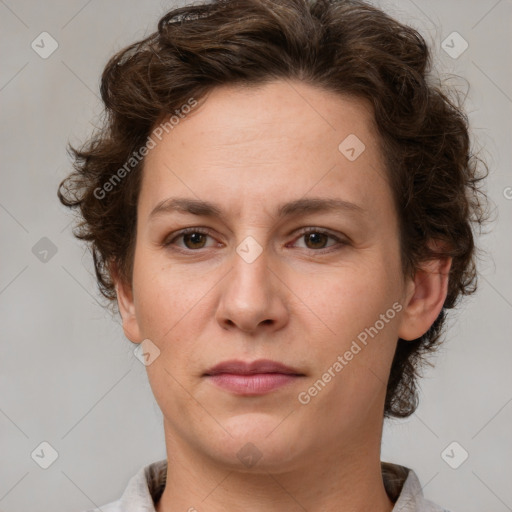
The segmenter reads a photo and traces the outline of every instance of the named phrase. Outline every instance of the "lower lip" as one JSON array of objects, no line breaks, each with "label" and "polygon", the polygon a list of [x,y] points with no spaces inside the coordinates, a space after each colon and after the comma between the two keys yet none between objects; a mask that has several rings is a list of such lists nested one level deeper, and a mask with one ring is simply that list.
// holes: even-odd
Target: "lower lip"
[{"label": "lower lip", "polygon": [[237,394],[251,396],[264,394],[270,392],[297,380],[300,376],[296,375],[276,373],[250,374],[232,374],[225,373],[221,374],[207,376],[213,383],[222,388]]}]

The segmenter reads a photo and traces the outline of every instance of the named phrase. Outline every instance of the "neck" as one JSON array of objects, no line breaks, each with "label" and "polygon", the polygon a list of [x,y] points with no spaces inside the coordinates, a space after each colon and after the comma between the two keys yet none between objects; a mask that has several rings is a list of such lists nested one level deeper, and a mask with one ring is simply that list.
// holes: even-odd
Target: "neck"
[{"label": "neck", "polygon": [[317,449],[300,457],[294,462],[293,467],[276,469],[259,463],[249,470],[243,471],[233,466],[220,465],[217,461],[193,451],[188,444],[178,439],[175,433],[171,436],[169,426],[165,424],[168,466],[166,487],[156,507],[157,512],[199,511],[226,512],[241,510],[248,512],[280,512],[284,509],[293,512],[361,512],[369,510],[376,512],[392,512],[393,504],[386,492],[383,484],[380,461],[380,434],[374,442],[369,442],[366,432],[342,446],[329,446],[323,453]]}]

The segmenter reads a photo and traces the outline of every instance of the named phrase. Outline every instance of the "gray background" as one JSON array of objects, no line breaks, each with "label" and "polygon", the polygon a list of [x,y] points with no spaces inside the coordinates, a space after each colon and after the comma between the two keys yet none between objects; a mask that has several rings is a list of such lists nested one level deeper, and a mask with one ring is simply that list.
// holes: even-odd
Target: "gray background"
[{"label": "gray background", "polygon": [[[140,466],[165,458],[162,417],[151,393],[143,365],[133,355],[133,345],[124,338],[119,324],[99,305],[90,256],[70,232],[71,218],[55,197],[58,183],[71,169],[65,150],[67,142],[78,143],[88,135],[101,110],[98,87],[102,67],[113,52],[153,31],[160,16],[174,5],[170,2],[146,1],[70,1],[0,0],[1,55],[0,90],[2,148],[0,199],[1,250],[0,281],[1,337],[0,390],[0,511],[76,512],[117,499]],[[454,1],[397,0],[378,3],[389,13],[419,29],[433,46],[440,71],[461,75],[470,85],[466,105],[476,138],[491,169],[487,187],[498,214],[490,233],[478,240],[487,252],[482,255],[480,291],[452,314],[445,345],[422,380],[419,411],[409,419],[385,423],[381,459],[406,465],[417,472],[427,497],[453,511],[512,511],[512,446],[510,435],[512,420],[512,383],[511,366],[512,290],[510,221],[512,209],[511,145],[512,73],[510,64],[512,0]],[[455,60],[442,49],[442,41],[455,30],[470,44],[467,50]],[[440,454],[454,440],[469,453],[469,458],[455,470],[448,465]],[[58,452],[58,459],[47,469],[42,469],[30,455],[45,440]],[[44,60],[30,46],[44,30],[58,42],[58,49]],[[42,253],[49,241],[39,242],[44,236],[51,240],[57,252]],[[466,81],[454,80],[462,91],[468,89]],[[457,447],[452,458],[460,457],[461,448]]]}]

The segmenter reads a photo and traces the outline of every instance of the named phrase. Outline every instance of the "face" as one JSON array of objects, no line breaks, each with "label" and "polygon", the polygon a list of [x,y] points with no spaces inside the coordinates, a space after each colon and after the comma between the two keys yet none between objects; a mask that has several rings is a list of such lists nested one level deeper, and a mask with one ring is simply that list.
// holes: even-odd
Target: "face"
[{"label": "face", "polygon": [[[373,125],[372,111],[365,101],[341,96],[302,83],[278,81],[256,88],[225,87],[214,89],[203,104],[176,125],[146,157],[140,194],[132,283],[118,283],[118,298],[126,336],[136,343],[149,339],[161,352],[147,368],[150,384],[164,417],[167,441],[182,449],[228,465],[240,466],[243,455],[263,455],[257,468],[294,468],[315,456],[328,458],[330,453],[354,450],[380,433],[387,379],[398,337],[416,337],[428,328],[430,318],[413,317],[415,284],[404,279],[401,272],[397,216]],[[223,366],[217,374],[212,367],[233,359],[241,364]]]}]

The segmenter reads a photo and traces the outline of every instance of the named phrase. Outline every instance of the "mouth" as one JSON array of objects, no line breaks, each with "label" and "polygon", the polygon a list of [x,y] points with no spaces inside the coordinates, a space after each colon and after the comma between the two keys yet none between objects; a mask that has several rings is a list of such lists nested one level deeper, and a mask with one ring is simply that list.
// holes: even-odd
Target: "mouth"
[{"label": "mouth", "polygon": [[259,360],[251,362],[246,362],[238,360],[229,360],[216,365],[206,372],[203,376],[217,386],[238,395],[253,396],[265,394],[292,383],[305,376],[305,374],[296,369],[275,361],[267,360]]},{"label": "mouth", "polygon": [[296,369],[275,361],[261,359],[251,362],[246,362],[239,360],[231,360],[222,362],[216,365],[206,372],[204,376],[210,376],[229,373],[227,374],[249,375],[273,373],[277,374],[303,376],[305,375]]}]

